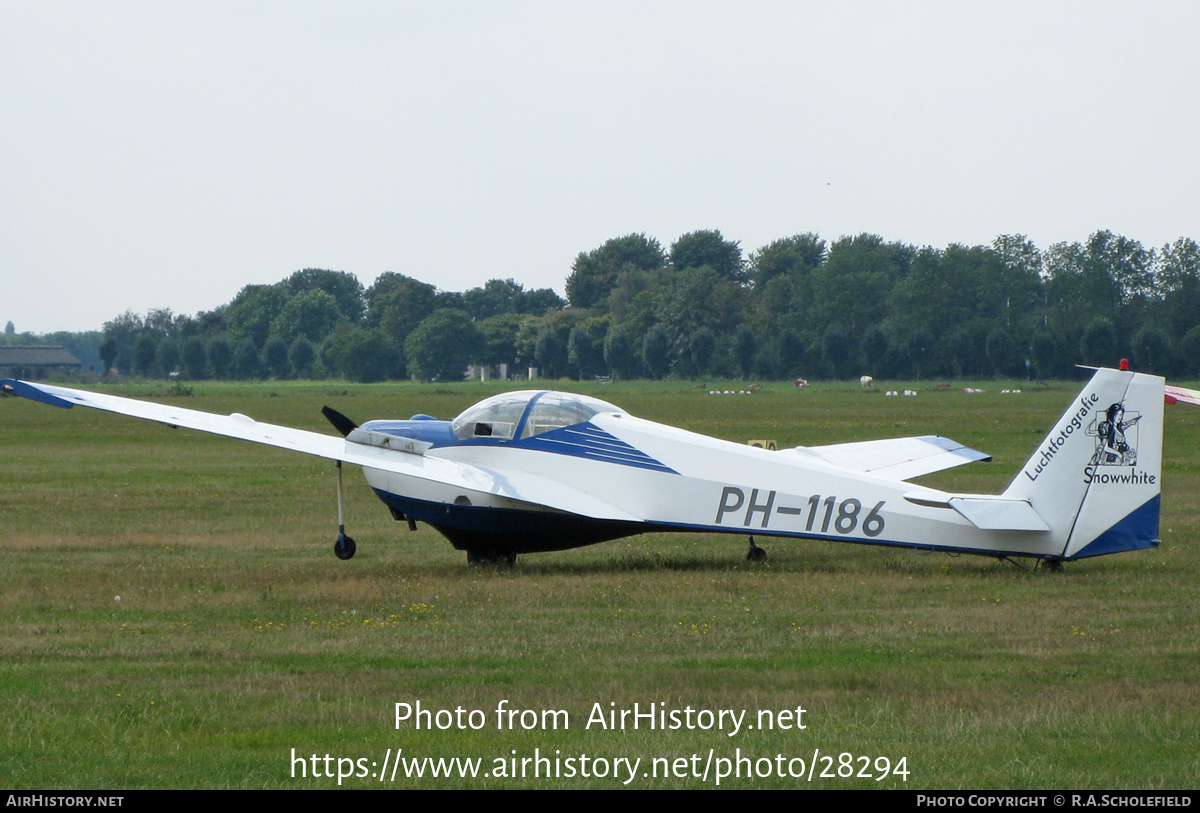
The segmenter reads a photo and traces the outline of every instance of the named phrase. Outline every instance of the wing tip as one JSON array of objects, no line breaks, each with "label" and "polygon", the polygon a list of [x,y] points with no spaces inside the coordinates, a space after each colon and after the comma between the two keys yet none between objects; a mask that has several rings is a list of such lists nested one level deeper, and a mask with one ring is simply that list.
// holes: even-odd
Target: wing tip
[{"label": "wing tip", "polygon": [[66,409],[72,408],[73,404],[69,401],[26,382],[16,379],[4,379],[0,384],[0,390],[7,394],[31,400]]}]

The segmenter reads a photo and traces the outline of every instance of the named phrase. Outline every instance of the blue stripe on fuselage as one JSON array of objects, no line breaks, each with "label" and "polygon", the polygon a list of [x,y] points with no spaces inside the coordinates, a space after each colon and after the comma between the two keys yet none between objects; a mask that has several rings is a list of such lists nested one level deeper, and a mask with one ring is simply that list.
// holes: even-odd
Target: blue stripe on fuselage
[{"label": "blue stripe on fuselage", "polygon": [[387,421],[378,420],[365,423],[362,428],[371,431],[433,443],[433,448],[455,446],[506,446],[578,457],[678,475],[676,471],[589,422],[556,429],[516,441],[503,438],[479,437],[460,439],[455,436],[450,422],[429,420]]},{"label": "blue stripe on fuselage", "polygon": [[627,443],[589,422],[579,424],[556,429],[517,441],[511,445],[521,448],[579,457],[667,473],[679,473]]}]

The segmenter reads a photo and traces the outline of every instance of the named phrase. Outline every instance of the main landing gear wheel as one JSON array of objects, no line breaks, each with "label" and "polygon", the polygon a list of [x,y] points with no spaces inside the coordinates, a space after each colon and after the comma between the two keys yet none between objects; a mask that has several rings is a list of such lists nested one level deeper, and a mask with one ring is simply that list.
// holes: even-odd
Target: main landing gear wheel
[{"label": "main landing gear wheel", "polygon": [[334,551],[336,556],[341,560],[349,560],[356,554],[356,543],[352,538],[342,533],[338,537],[334,545]]},{"label": "main landing gear wheel", "polygon": [[768,560],[768,555],[766,551],[755,544],[753,536],[749,536],[749,548],[746,555],[746,560],[750,562],[761,562]]},{"label": "main landing gear wheel", "polygon": [[1052,573],[1063,573],[1065,569],[1064,570],[1063,560],[1047,558],[1041,560],[1041,568]]}]

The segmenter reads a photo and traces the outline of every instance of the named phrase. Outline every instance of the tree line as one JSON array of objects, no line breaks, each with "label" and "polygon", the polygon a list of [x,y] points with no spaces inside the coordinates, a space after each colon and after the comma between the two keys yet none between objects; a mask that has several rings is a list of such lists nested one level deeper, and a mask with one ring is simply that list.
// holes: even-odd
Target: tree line
[{"label": "tree line", "polygon": [[812,232],[781,238],[744,256],[740,245],[712,229],[684,234],[667,247],[645,234],[625,234],[577,256],[565,281],[565,300],[550,289],[528,290],[513,280],[496,279],[464,292],[445,291],[403,274],[385,272],[366,289],[348,272],[306,268],[273,285],[247,285],[227,305],[191,316],[155,309],[144,317],[128,312],[105,324],[99,351],[105,367],[148,377],[176,375],[188,378],[341,377],[359,382],[389,379],[460,380],[468,364],[538,368],[543,377],[709,377],[846,379],[869,373],[877,378],[1023,376],[1042,378],[1071,376],[1076,364],[1111,365],[1124,355],[1140,370],[1193,378],[1200,367],[1200,245],[1184,237],[1157,250],[1108,231],[1098,231],[1082,243],[1058,243],[1042,251],[1023,235],[1001,235],[988,245],[919,248],[865,233],[830,243]]}]

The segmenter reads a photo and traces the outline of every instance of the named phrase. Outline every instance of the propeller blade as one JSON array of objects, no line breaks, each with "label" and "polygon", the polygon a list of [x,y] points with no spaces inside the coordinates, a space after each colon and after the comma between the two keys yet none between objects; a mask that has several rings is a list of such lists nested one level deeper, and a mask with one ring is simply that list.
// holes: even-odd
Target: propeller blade
[{"label": "propeller blade", "polygon": [[323,406],[321,412],[324,417],[333,425],[335,429],[345,437],[358,428],[354,422],[341,413],[327,406]]}]

